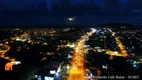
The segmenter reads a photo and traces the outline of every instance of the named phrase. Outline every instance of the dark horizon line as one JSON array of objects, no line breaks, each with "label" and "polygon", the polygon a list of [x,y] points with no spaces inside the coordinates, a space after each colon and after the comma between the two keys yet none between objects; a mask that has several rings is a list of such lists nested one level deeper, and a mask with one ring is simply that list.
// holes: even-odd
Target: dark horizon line
[{"label": "dark horizon line", "polygon": [[89,26],[85,25],[74,24],[70,25],[72,24],[61,24],[55,25],[55,24],[41,25],[34,26],[30,25],[24,25],[26,26],[22,25],[15,25],[15,26],[13,25],[9,26],[11,25],[8,26],[0,25],[0,29],[3,28],[27,28],[25,27],[30,28],[86,28],[99,27],[118,27],[118,28],[122,26],[129,27],[130,28],[141,27],[142,29],[142,25],[140,26],[128,23],[123,23],[118,22],[114,23],[107,23],[96,25]]}]

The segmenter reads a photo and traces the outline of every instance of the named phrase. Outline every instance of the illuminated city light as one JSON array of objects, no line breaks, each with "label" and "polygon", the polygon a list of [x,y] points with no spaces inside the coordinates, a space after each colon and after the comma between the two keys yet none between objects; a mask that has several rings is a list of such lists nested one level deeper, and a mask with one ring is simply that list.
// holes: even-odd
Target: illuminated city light
[{"label": "illuminated city light", "polygon": [[133,67],[137,67],[134,63]]},{"label": "illuminated city light", "polygon": [[16,65],[21,64],[21,62],[19,61],[12,61],[14,62],[10,62]]},{"label": "illuminated city light", "polygon": [[[38,39],[36,35],[36,40],[33,34],[29,36],[33,39],[29,40],[28,40],[25,38],[19,37],[19,41],[26,41],[26,39],[28,41],[24,43],[20,42],[17,42],[16,39],[18,37],[13,37],[15,38],[12,40],[5,40],[2,45],[3,45],[0,51],[1,55],[0,56],[2,59],[6,59],[8,61],[13,61],[10,63],[5,68],[5,70],[12,70],[12,67],[10,67],[14,64],[17,65],[22,63],[15,60],[17,59],[14,59],[15,55],[18,53],[18,58],[21,54],[20,53],[25,50],[26,50],[24,55],[22,59],[30,58],[30,59],[30,61],[34,55],[34,54],[31,55],[32,51],[30,54],[30,57],[29,56],[29,55],[26,55],[28,50],[26,49],[32,50],[36,49],[39,50],[40,55],[43,60],[47,60],[46,59],[42,57],[45,56],[52,55],[55,61],[61,58],[61,60],[58,60],[64,62],[65,60],[65,65],[61,65],[63,66],[61,68],[58,66],[57,65],[59,71],[56,72],[56,70],[50,72],[50,74],[56,74],[60,77],[64,78],[64,77],[69,79],[67,80],[86,80],[86,78],[91,78],[93,75],[91,73],[87,73],[86,67],[84,66],[90,67],[88,68],[95,71],[92,72],[97,76],[96,71],[98,64],[91,64],[97,59],[93,59],[91,58],[96,58],[88,53],[94,54],[103,59],[98,59],[105,63],[106,64],[109,62],[104,60],[103,60],[105,55],[106,56],[108,57],[110,54],[110,59],[118,60],[120,56],[121,57],[125,57],[128,56],[126,49],[125,51],[125,46],[122,44],[124,42],[126,44],[126,48],[130,54],[132,53],[136,53],[135,56],[132,56],[124,59],[126,59],[126,60],[131,58],[134,59],[130,63],[133,68],[139,66],[136,64],[140,64],[142,60],[139,56],[137,56],[137,47],[135,49],[135,46],[133,43],[133,41],[129,42],[131,43],[130,46],[127,42],[127,39],[124,38],[128,36],[125,36],[125,34],[123,38],[123,31],[119,31],[115,34],[118,34],[119,37],[116,37],[114,32],[113,32],[107,36],[103,36],[101,35],[95,34],[91,37],[90,37],[94,32],[99,31],[91,27],[91,32],[88,32],[86,35],[82,36],[88,29],[82,29],[78,31],[78,30],[74,29],[70,31],[66,32],[65,36],[67,36],[67,38],[66,37],[62,37],[64,33],[62,31],[64,31],[65,30],[61,30],[62,34],[58,30],[56,35],[52,33],[54,32],[56,33],[56,31],[51,31],[47,32],[46,34],[48,37],[45,36],[45,39],[42,39],[44,37],[38,37]],[[99,68],[102,68],[99,70],[106,71],[103,69],[107,69],[109,67],[106,65],[100,65],[99,63]],[[11,50],[13,50],[14,49],[20,51],[15,53],[11,53]],[[42,36],[38,34],[41,33],[40,30],[35,31],[38,36]],[[49,46],[51,45],[53,45],[53,50],[54,53],[50,52],[50,49],[52,46]],[[111,65],[110,64],[109,70],[115,70],[115,67],[111,67]],[[44,47],[40,52],[40,48],[37,47],[41,45],[41,46]],[[51,39],[51,40],[46,40],[46,39],[50,39],[49,35],[53,35]],[[13,45],[16,42],[17,46],[14,48],[13,49]],[[130,36],[132,36],[133,32],[129,32],[129,31],[125,33],[131,33]],[[131,41],[134,37],[133,35],[133,38],[132,37],[128,37]],[[16,33],[13,35],[18,36],[21,35]],[[77,41],[77,42],[74,41],[80,37],[82,38],[78,40]],[[6,45],[6,49],[5,47],[4,50],[2,50],[4,45]],[[135,43],[141,45],[140,41]],[[47,42],[49,41],[49,45],[47,44],[43,42]],[[116,41],[111,43],[112,39]],[[11,41],[7,44],[5,42],[7,41]],[[98,49],[94,46],[100,46]],[[68,64],[68,60],[70,63],[70,65],[67,65],[66,64]],[[73,21],[73,19],[69,19],[69,21]],[[70,35],[71,38],[70,39],[68,38],[69,36],[67,35]],[[34,48],[32,47],[36,45],[38,46]],[[119,56],[118,59],[114,56]],[[26,31],[26,30],[22,32],[28,33]],[[61,40],[59,39],[62,39],[61,45],[60,42]],[[39,43],[40,45],[35,44],[35,43]],[[67,58],[67,57],[68,56],[67,62],[65,59]],[[94,37],[94,35],[97,35],[97,37]],[[114,29],[112,29],[116,31],[118,30]],[[137,40],[141,38],[136,38]],[[120,41],[122,38],[122,43]],[[88,39],[89,41],[85,43]],[[48,45],[48,46],[42,46],[44,45]],[[62,50],[64,48],[67,50]],[[50,60],[50,56],[49,58],[46,58]],[[99,72],[98,70],[98,73],[101,73],[101,71]],[[57,37],[61,37],[62,38],[57,38]],[[13,56],[11,56],[11,55],[16,54]],[[28,56],[29,57],[24,57],[24,56]],[[60,64],[60,62],[58,63],[57,61],[58,64],[56,65]],[[104,40],[106,37],[106,41]],[[74,42],[75,44],[71,44]],[[90,44],[90,46],[88,45],[86,44]],[[57,56],[61,56],[60,58]],[[30,62],[28,59],[26,60]],[[48,33],[51,32],[52,34]],[[31,60],[33,61],[35,61],[36,60]],[[10,42],[13,41],[13,42],[14,43]],[[135,58],[133,57],[136,57],[136,60]],[[84,59],[88,58],[87,59],[87,60]],[[40,61],[39,59],[38,63]],[[107,29],[106,32],[107,34]],[[46,32],[41,32],[44,33]],[[53,37],[55,36],[56,38]],[[140,36],[135,36],[138,37]],[[141,41],[142,41],[142,40],[138,40]],[[55,40],[55,45],[54,43]],[[101,41],[103,42],[98,42]],[[120,63],[115,63],[118,64]],[[120,66],[123,67],[125,66]],[[87,75],[88,77],[85,76]],[[49,79],[48,77],[47,80]],[[74,32],[75,30],[75,34]],[[65,42],[64,40],[65,38]],[[56,41],[57,39],[57,43]],[[116,42],[116,46],[115,44]],[[11,47],[12,47],[11,49],[10,48]],[[49,53],[48,51],[49,49]],[[10,52],[10,56],[9,55]],[[67,76],[66,74],[67,72]],[[69,72],[69,76],[68,74]]]},{"label": "illuminated city light", "polygon": [[85,74],[84,61],[85,61],[84,58],[84,47],[85,41],[89,38],[87,37],[91,36],[92,32],[93,33],[97,31],[95,29],[91,29],[93,30],[89,33],[86,34],[88,35],[86,35],[81,39],[80,39],[74,49],[74,53],[75,52],[73,57],[73,61],[71,63],[71,68],[69,72],[69,76],[68,80],[85,80]]},{"label": "illuminated city light", "polygon": [[38,78],[38,75],[35,75],[35,78]]},{"label": "illuminated city light", "polygon": [[[49,77],[45,76],[44,79],[45,80],[54,80],[54,78],[53,77]],[[40,80],[39,78],[38,80]]]},{"label": "illuminated city light", "polygon": [[55,74],[57,72],[54,70],[50,70],[50,74]]},{"label": "illuminated city light", "polygon": [[134,61],[134,64],[136,64],[136,61]]},{"label": "illuminated city light", "polygon": [[67,69],[70,69],[70,67],[71,66],[67,65]]},{"label": "illuminated city light", "polygon": [[93,33],[97,31],[96,29],[92,28],[91,27],[92,33]]},{"label": "illuminated city light", "polygon": [[23,39],[17,38],[16,37],[16,41],[21,41]]},{"label": "illuminated city light", "polygon": [[72,45],[68,44],[66,45],[71,48],[75,47],[75,44],[70,44]]},{"label": "illuminated city light", "polygon": [[108,68],[106,64],[106,67],[104,64],[102,67],[103,69],[107,69]]},{"label": "illuminated city light", "polygon": [[117,55],[119,53],[116,51],[114,51],[114,54]]},{"label": "illuminated city light", "polygon": [[21,62],[19,61],[14,61],[12,62],[8,62],[5,66],[5,71],[12,71],[13,70],[13,66],[16,65],[21,64]]}]

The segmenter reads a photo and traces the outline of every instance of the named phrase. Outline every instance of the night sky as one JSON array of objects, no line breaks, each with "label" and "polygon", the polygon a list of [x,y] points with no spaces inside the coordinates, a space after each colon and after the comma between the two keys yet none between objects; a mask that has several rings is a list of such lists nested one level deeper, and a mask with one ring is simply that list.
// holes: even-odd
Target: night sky
[{"label": "night sky", "polygon": [[[1,20],[0,23],[2,25],[8,24],[9,25],[31,25],[50,24],[66,24],[66,19],[64,19],[68,17],[64,16],[58,16],[58,12],[63,12],[61,11],[68,12],[65,10],[60,10],[56,12],[55,12],[57,16],[49,16],[48,14],[44,13],[45,14],[30,13],[26,13],[27,10],[28,11],[34,11],[36,10],[37,12],[40,11],[48,9],[47,10],[50,14],[53,10],[52,11],[53,0],[4,0],[0,0],[0,8],[1,12],[0,19]],[[87,24],[95,25],[107,23],[116,22],[129,23],[137,25],[142,25],[142,0],[88,0],[89,2],[93,1],[96,6],[101,10],[101,12],[96,14],[94,13],[90,16],[86,15],[84,16],[78,15],[70,16],[75,18],[76,22],[75,20],[74,24],[78,24],[89,25]],[[71,5],[80,5],[81,2],[88,1],[86,0],[70,0]],[[68,1],[66,0],[54,0],[54,1],[60,5],[65,1]],[[45,6],[46,3],[46,9],[41,8]],[[64,8],[66,8],[66,6],[61,6]],[[98,12],[95,9],[91,11],[95,11]],[[16,12],[21,12],[23,13],[18,13]],[[39,7],[39,3],[41,4]],[[21,11],[26,11],[24,12]],[[83,12],[82,14],[84,15]],[[81,7],[80,9],[82,9]],[[8,11],[10,12],[7,12]]]},{"label": "night sky", "polygon": [[[0,4],[2,4],[0,7],[3,8],[7,7],[12,8],[18,9],[23,8],[25,8],[26,10],[27,6],[26,8],[27,4],[35,3],[33,4],[38,4],[38,1],[43,1],[41,0],[0,0]],[[105,3],[103,2],[106,0],[93,0],[96,4],[97,5],[103,8]],[[47,5],[48,9],[50,9],[52,4],[53,0],[45,0],[45,1]],[[84,1],[86,0],[70,0],[72,4],[76,4],[80,2]],[[118,1],[123,4],[125,4],[129,1],[127,0],[115,0]],[[55,0],[58,1],[59,3],[63,0]],[[137,4],[138,2],[139,4],[139,0],[138,0],[134,0],[137,1],[138,1]],[[92,0],[87,0],[90,1]],[[110,2],[111,4],[111,1]]]}]

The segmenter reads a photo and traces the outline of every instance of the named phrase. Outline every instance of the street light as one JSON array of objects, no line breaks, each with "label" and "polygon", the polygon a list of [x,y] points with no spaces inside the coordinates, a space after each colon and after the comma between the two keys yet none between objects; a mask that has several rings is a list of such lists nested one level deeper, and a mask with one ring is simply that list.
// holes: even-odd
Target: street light
[{"label": "street light", "polygon": [[116,51],[114,51],[114,54],[117,55],[119,53]]},{"label": "street light", "polygon": [[70,67],[71,66],[67,65],[67,69],[70,69]]},{"label": "street light", "polygon": [[96,29],[92,28],[91,29],[93,33],[97,31]]}]

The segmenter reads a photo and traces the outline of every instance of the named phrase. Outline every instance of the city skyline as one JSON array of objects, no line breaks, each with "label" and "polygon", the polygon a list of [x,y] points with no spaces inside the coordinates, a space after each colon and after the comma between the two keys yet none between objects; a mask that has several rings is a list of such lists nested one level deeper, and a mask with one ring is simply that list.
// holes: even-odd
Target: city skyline
[{"label": "city skyline", "polygon": [[[115,80],[120,79],[124,80],[129,79],[133,79],[137,80],[141,79],[142,67],[142,56],[141,52],[142,44],[142,27],[126,25],[122,26],[118,24],[116,25],[103,25],[98,27],[88,28],[18,28],[0,29],[0,43],[1,41],[0,48],[0,63],[1,61],[0,70],[0,75],[1,75],[0,79],[5,80],[9,80],[8,78],[19,80],[47,80],[51,79],[52,80],[59,80],[57,79],[66,80],[80,80],[97,79],[101,77],[100,79],[111,79]],[[7,71],[9,72],[7,75]]]}]

